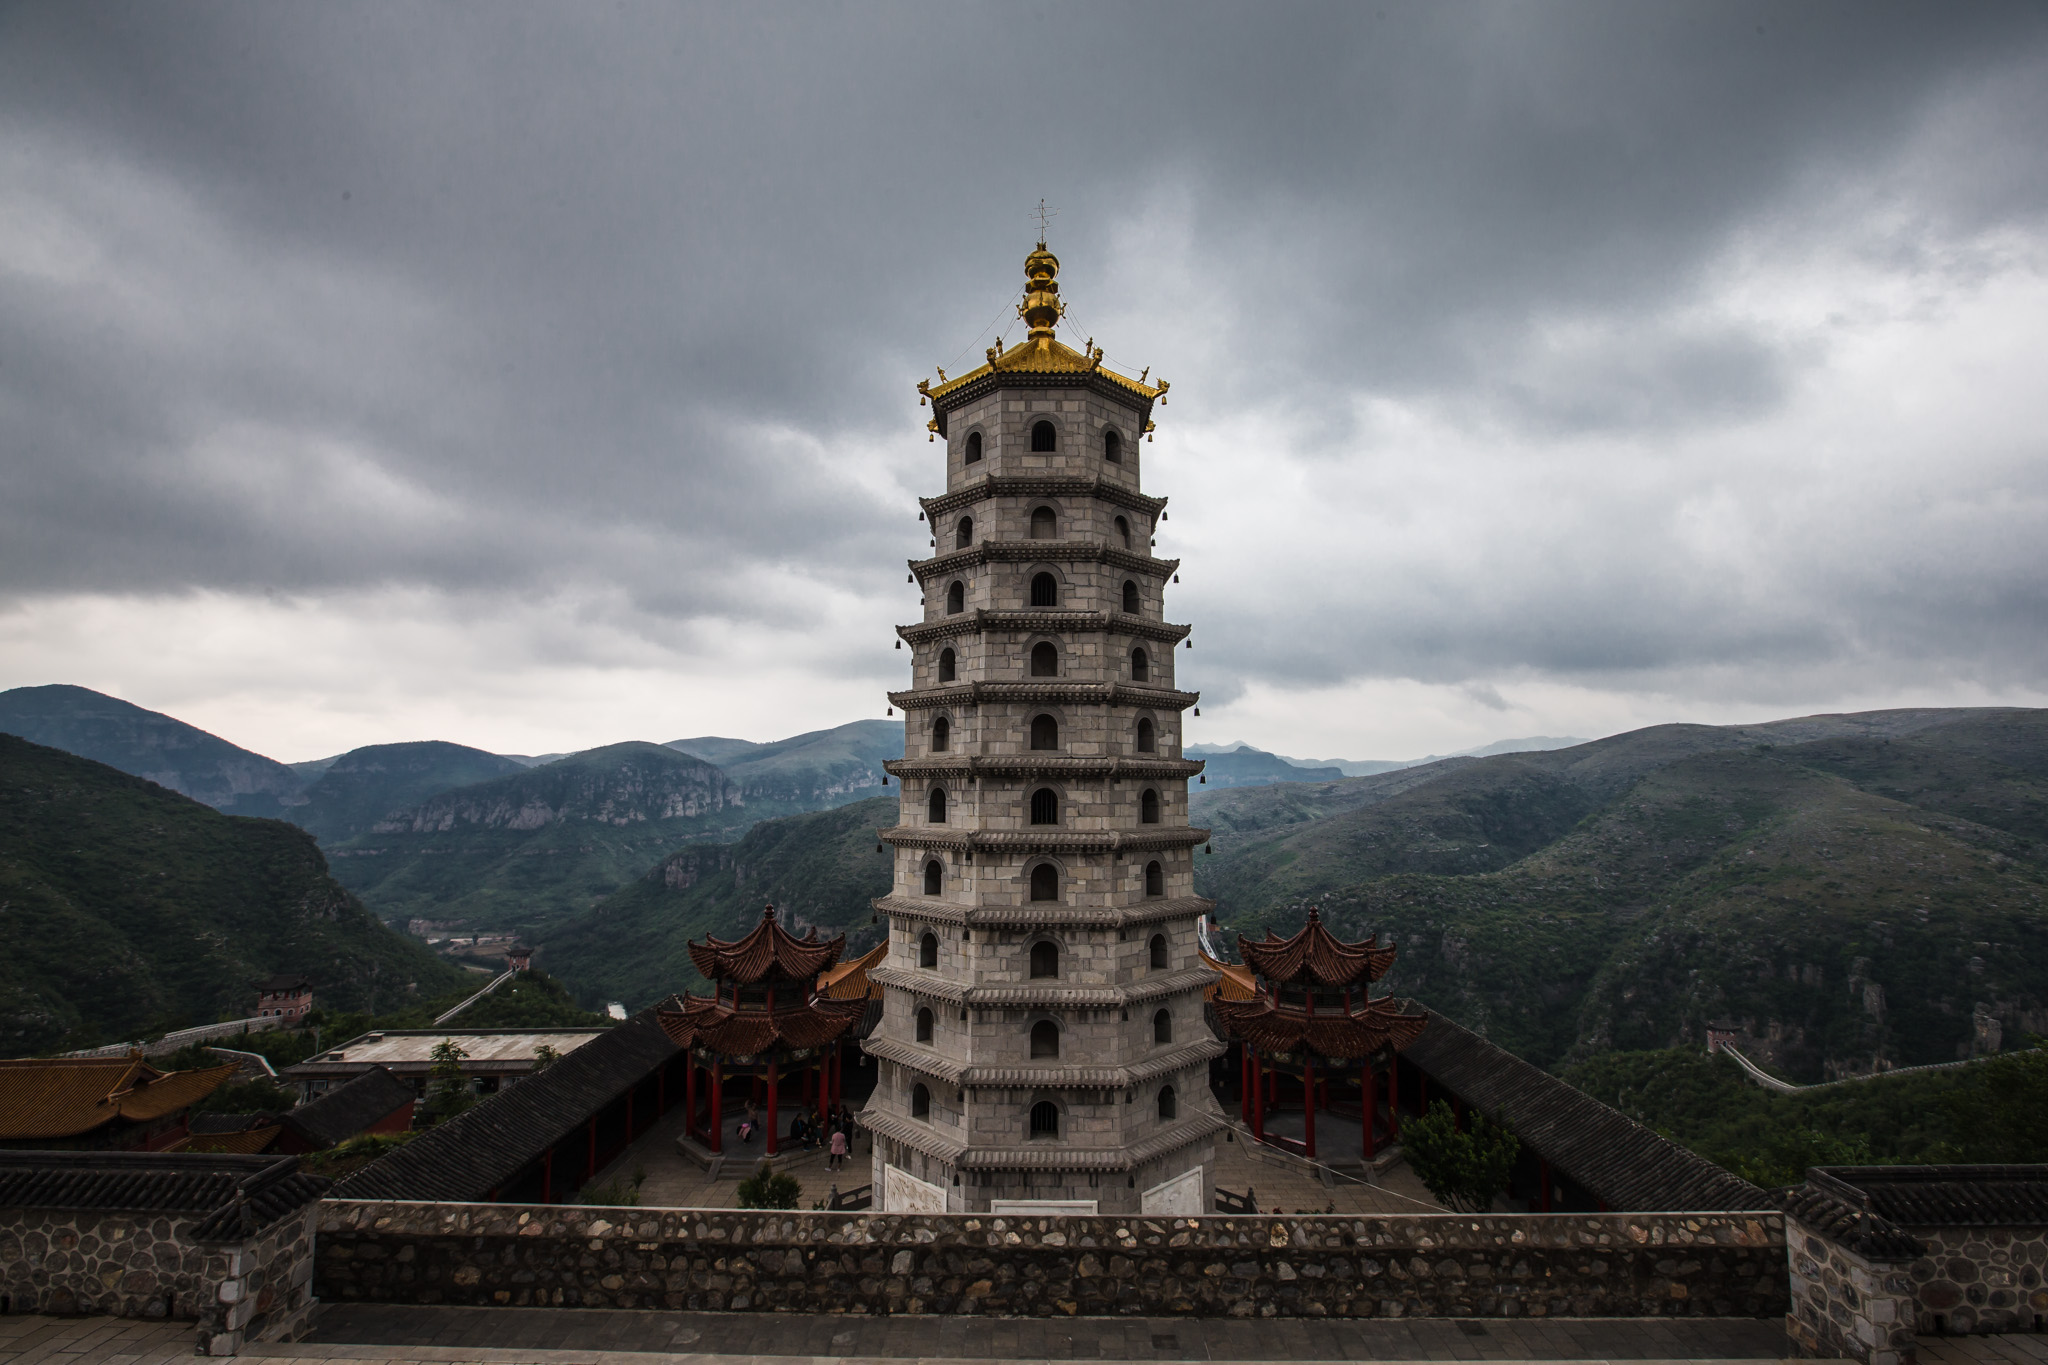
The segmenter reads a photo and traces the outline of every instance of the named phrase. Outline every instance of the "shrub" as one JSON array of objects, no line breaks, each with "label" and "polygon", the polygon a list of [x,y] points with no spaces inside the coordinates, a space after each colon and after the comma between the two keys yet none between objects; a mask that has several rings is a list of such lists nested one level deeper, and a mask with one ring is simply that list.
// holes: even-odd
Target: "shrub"
[{"label": "shrub", "polygon": [[771,1161],[765,1158],[758,1165],[754,1174],[741,1182],[737,1190],[740,1208],[748,1209],[796,1209],[801,1195],[801,1184],[796,1178],[775,1172]]},{"label": "shrub", "polygon": [[1402,1144],[1408,1163],[1436,1199],[1447,1208],[1467,1213],[1486,1212],[1506,1187],[1519,1150],[1519,1142],[1505,1126],[1474,1109],[1466,1131],[1459,1132],[1453,1110],[1442,1100],[1432,1103],[1426,1115],[1402,1123]]}]

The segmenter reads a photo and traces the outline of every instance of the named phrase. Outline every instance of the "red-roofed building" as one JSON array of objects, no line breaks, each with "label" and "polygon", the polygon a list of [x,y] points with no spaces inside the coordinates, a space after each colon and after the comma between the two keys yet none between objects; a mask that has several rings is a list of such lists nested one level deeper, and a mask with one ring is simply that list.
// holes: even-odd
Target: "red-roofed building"
[{"label": "red-roofed building", "polygon": [[[1265,940],[1238,939],[1244,967],[1215,964],[1224,973],[1211,993],[1210,1004],[1228,1037],[1239,1045],[1244,1118],[1259,1141],[1300,1148],[1311,1159],[1317,1155],[1315,1116],[1318,1109],[1329,1111],[1333,1079],[1342,1094],[1349,1084],[1348,1070],[1357,1068],[1362,1151],[1368,1162],[1375,1156],[1379,1128],[1399,1136],[1396,1055],[1420,1037],[1428,1017],[1402,1012],[1389,997],[1371,998],[1370,987],[1392,968],[1397,950],[1378,947],[1375,935],[1361,943],[1346,943],[1331,935],[1312,906],[1303,929],[1284,940],[1268,930]],[[1304,1132],[1299,1142],[1266,1133],[1267,1112],[1299,1096]]]},{"label": "red-roofed building", "polygon": [[308,978],[295,974],[283,974],[270,977],[256,984],[259,996],[255,1012],[255,1017],[278,1017],[295,1021],[303,1019],[312,1009],[312,987]]},{"label": "red-roofed building", "polygon": [[798,1103],[830,1113],[842,1104],[843,1042],[859,1034],[871,1006],[862,958],[841,967],[844,936],[820,941],[814,928],[800,939],[782,927],[771,904],[751,933],[734,942],[711,938],[687,945],[694,964],[714,984],[711,996],[677,996],[657,1013],[663,1030],[692,1057],[686,1079],[687,1132],[715,1153],[723,1151],[726,1091],[735,1080],[743,1080],[750,1099],[762,1106],[768,1156],[777,1154],[779,1107],[793,1079],[799,1088]]}]

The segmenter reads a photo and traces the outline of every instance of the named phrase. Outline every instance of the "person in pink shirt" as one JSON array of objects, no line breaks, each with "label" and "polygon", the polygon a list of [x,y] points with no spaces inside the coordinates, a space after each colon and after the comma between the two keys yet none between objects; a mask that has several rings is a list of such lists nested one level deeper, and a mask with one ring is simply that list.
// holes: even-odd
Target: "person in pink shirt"
[{"label": "person in pink shirt", "polygon": [[842,1169],[843,1162],[848,1152],[847,1134],[842,1126],[834,1126],[830,1137],[828,1153],[828,1170],[835,1171]]}]

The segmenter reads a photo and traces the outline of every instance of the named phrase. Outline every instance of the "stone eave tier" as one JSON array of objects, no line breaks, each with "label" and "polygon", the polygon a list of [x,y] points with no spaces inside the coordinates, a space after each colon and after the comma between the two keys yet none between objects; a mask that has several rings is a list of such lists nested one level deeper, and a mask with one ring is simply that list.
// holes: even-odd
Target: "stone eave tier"
[{"label": "stone eave tier", "polygon": [[999,610],[976,608],[931,621],[898,626],[897,635],[906,642],[914,644],[950,637],[1005,630],[1047,634],[1114,633],[1178,644],[1191,632],[1191,626],[1155,621],[1125,613],[1048,609]]},{"label": "stone eave tier", "polygon": [[928,518],[944,517],[995,497],[1089,497],[1111,502],[1144,514],[1152,523],[1168,505],[1168,498],[1146,496],[1132,488],[1098,478],[1044,475],[991,475],[940,495],[918,499]]},{"label": "stone eave tier", "polygon": [[922,778],[937,777],[978,778],[1035,777],[1078,779],[1186,780],[1204,771],[1205,760],[1183,759],[1138,759],[1122,755],[1106,758],[1082,758],[1049,753],[1027,753],[1015,755],[982,756],[950,753],[914,759],[886,760],[882,767],[893,776]]},{"label": "stone eave tier", "polygon": [[1042,562],[1102,564],[1165,580],[1180,568],[1179,559],[1161,559],[1137,554],[1092,541],[1023,541],[982,541],[968,548],[944,552],[925,559],[910,559],[905,561],[913,576],[921,582],[930,578],[939,578],[985,565]]},{"label": "stone eave tier", "polygon": [[1045,1062],[1003,1067],[964,1064],[917,1045],[884,1038],[871,1038],[861,1045],[867,1053],[948,1084],[971,1089],[1125,1089],[1206,1064],[1227,1052],[1227,1045],[1213,1038],[1179,1045],[1162,1054],[1131,1065],[1111,1067]]},{"label": "stone eave tier", "polygon": [[898,968],[876,968],[870,978],[887,988],[970,1008],[1010,1008],[1123,1009],[1207,988],[1215,979],[1215,973],[1200,967],[1160,973],[1127,986],[1063,986],[1055,982],[968,986],[929,971]]},{"label": "stone eave tier", "polygon": [[[1014,389],[1083,389],[1136,412],[1141,433],[1149,429],[1153,404],[1164,392],[1164,388],[1148,385],[1096,365],[1050,362],[1039,368],[1013,364],[1010,357],[1035,344],[1025,341],[994,362],[920,393],[930,399],[935,413],[931,426],[941,438],[948,435],[948,419],[953,412],[1000,391]],[[1063,360],[1059,354],[1080,355],[1053,341],[1045,353]]]},{"label": "stone eave tier", "polygon": [[1212,913],[1216,902],[1196,896],[1167,898],[1121,907],[1076,907],[1037,905],[990,907],[966,907],[939,900],[888,895],[871,900],[871,907],[880,914],[937,924],[970,928],[1118,928],[1147,925]]},{"label": "stone eave tier", "polygon": [[1196,1114],[1124,1148],[1077,1148],[1063,1139],[1009,1147],[969,1147],[925,1123],[868,1107],[857,1116],[863,1127],[963,1170],[1015,1170],[1128,1172],[1154,1159],[1200,1142],[1228,1125],[1218,1114]]},{"label": "stone eave tier", "polygon": [[1176,711],[1189,709],[1200,702],[1200,693],[1119,682],[1077,682],[1052,680],[1025,682],[977,681],[888,693],[890,703],[906,710],[1008,703],[1039,705],[1120,706]]},{"label": "stone eave tier", "polygon": [[1158,852],[1191,847],[1207,842],[1211,831],[1206,828],[1160,826],[1140,831],[1077,831],[1052,826],[1011,830],[955,830],[940,826],[898,826],[878,831],[880,839],[897,847],[1011,853],[1051,853]]}]

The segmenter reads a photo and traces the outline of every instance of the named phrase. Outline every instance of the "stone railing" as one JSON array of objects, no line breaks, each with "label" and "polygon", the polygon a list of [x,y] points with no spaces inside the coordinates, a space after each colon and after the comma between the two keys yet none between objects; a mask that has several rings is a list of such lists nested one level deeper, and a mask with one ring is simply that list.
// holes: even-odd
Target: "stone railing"
[{"label": "stone railing", "polygon": [[1372,1217],[1048,1218],[331,1201],[320,1205],[316,1288],[329,1301],[882,1314],[1312,1316],[1763,1316],[1787,1311],[1784,1217],[1774,1212]]},{"label": "stone railing", "polygon": [[153,1041],[120,1043],[61,1054],[66,1057],[79,1057],[83,1058],[121,1056],[138,1049],[146,1056],[158,1056],[172,1053],[192,1044],[272,1030],[288,1023],[282,1016],[259,1016],[193,1027],[168,1033]]}]

